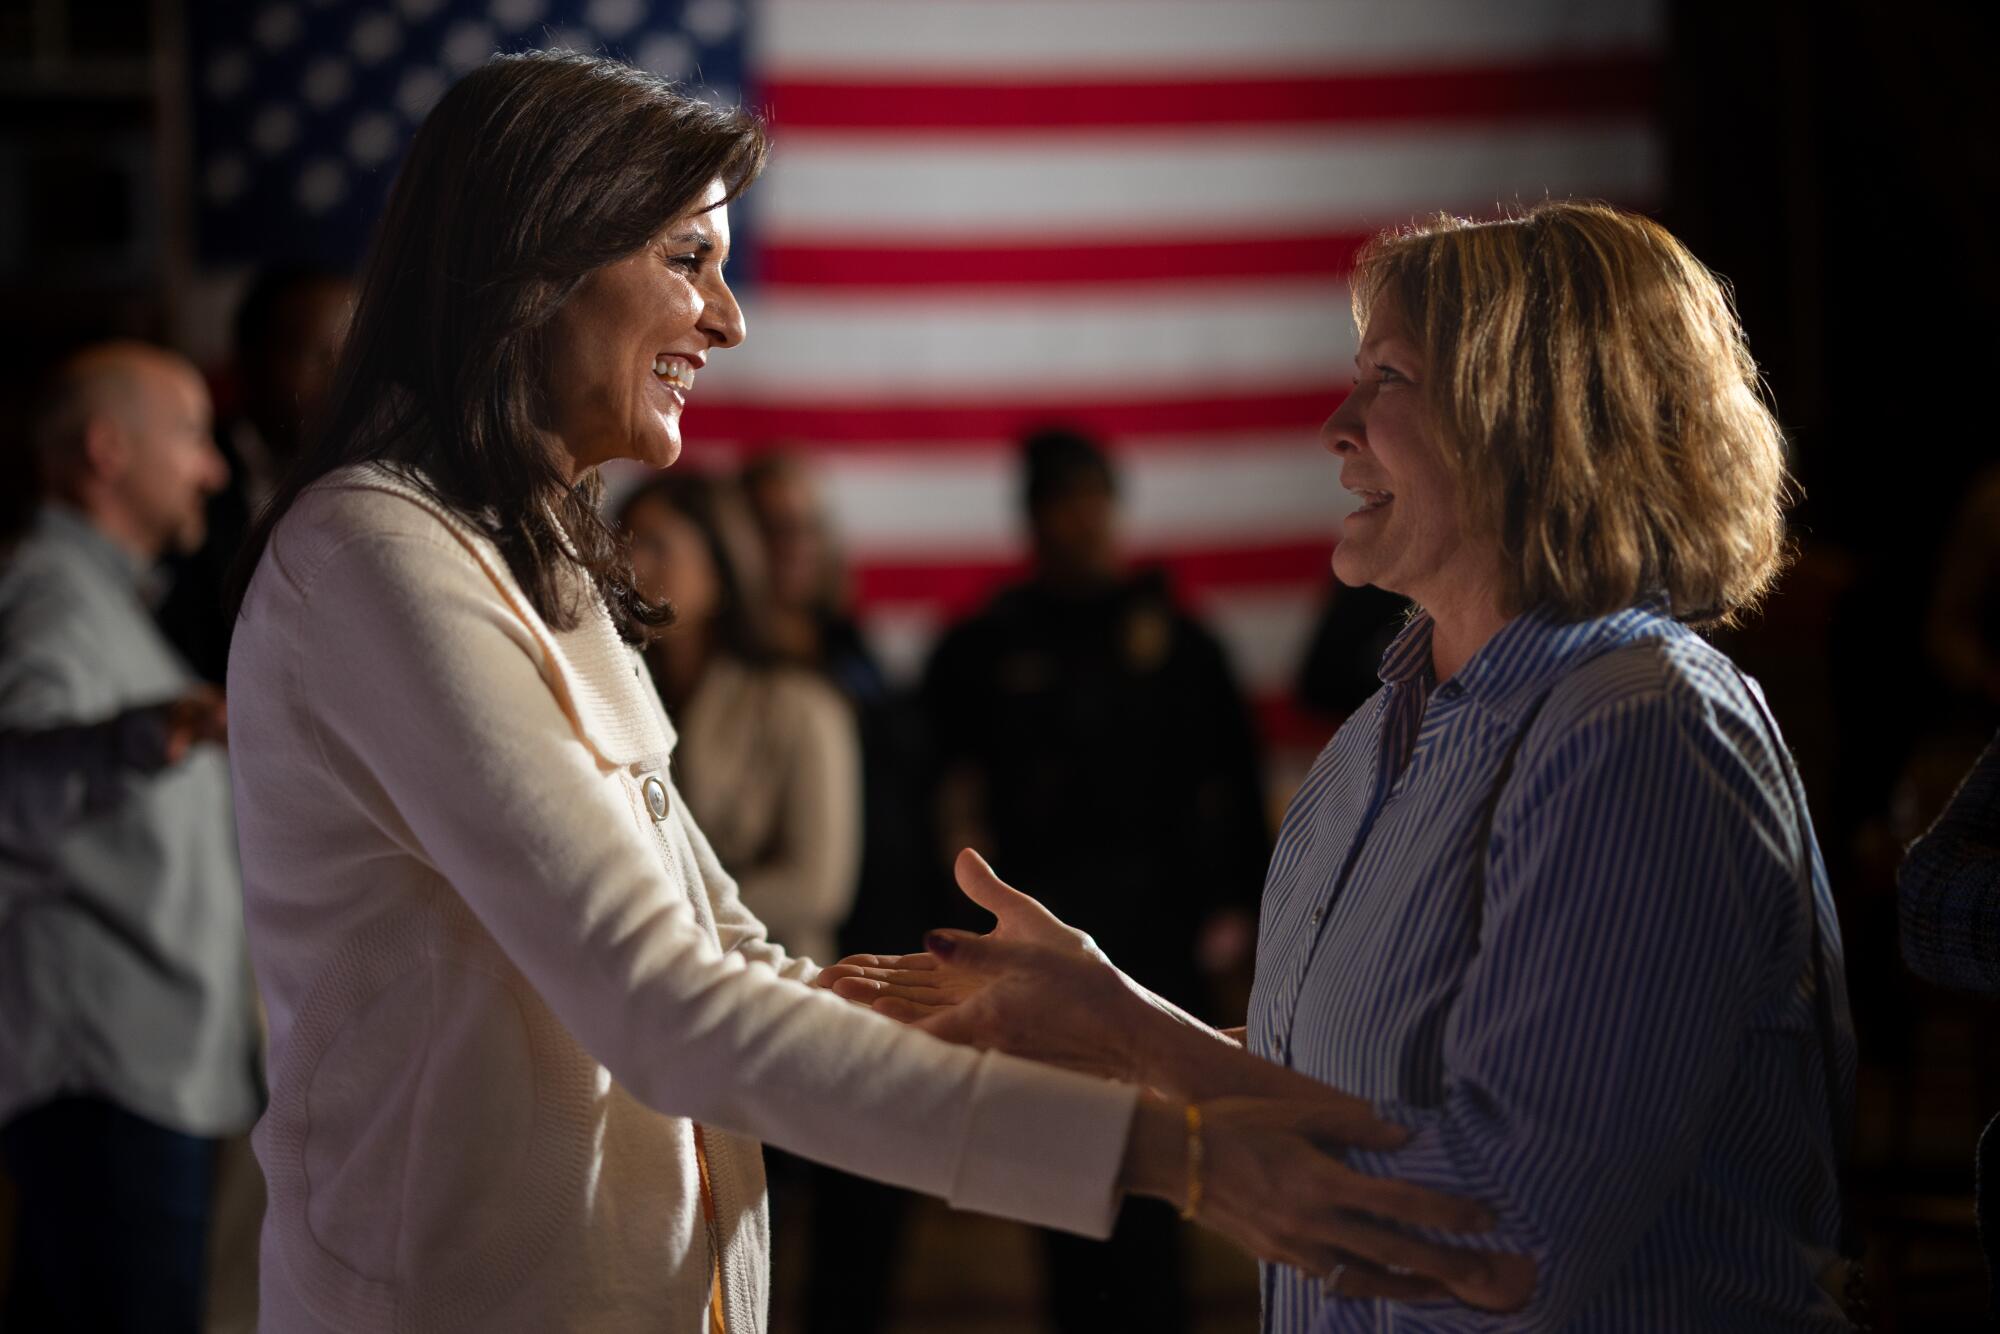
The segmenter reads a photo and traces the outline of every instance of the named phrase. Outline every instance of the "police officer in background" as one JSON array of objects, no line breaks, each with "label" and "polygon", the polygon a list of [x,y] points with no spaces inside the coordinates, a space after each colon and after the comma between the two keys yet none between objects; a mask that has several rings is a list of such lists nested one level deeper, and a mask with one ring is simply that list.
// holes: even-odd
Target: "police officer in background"
[{"label": "police officer in background", "polygon": [[[1124,970],[1161,982],[1158,991],[1197,1014],[1210,1008],[1199,955],[1205,932],[1248,942],[1269,849],[1254,724],[1218,641],[1177,604],[1162,574],[1125,570],[1116,532],[1117,479],[1098,443],[1076,431],[1046,428],[1023,441],[1025,511],[1032,535],[1033,571],[944,638],[929,664],[923,693],[940,761],[941,830],[949,847],[979,846],[1011,882],[1032,885],[1053,912],[1090,933]],[[1053,1315],[1062,1331],[1121,1328],[1186,1329],[1174,1214],[1134,1202],[1107,1244],[1047,1234]]]}]

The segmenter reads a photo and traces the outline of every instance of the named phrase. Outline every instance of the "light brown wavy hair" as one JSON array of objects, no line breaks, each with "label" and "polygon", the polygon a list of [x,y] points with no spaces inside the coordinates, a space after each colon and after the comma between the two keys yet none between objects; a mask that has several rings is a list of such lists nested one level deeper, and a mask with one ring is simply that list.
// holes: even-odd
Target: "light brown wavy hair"
[{"label": "light brown wavy hair", "polygon": [[1666,230],[1647,218],[1595,203],[1551,200],[1499,221],[1476,222],[1443,214],[1375,237],[1358,256],[1351,293],[1358,328],[1387,300],[1425,361],[1422,389],[1430,427],[1457,482],[1462,519],[1470,531],[1499,540],[1509,610],[1545,609],[1568,621],[1605,615],[1664,592],[1677,619],[1697,624],[1730,624],[1757,604],[1787,560],[1784,509],[1793,497],[1781,433],[1725,285]]}]

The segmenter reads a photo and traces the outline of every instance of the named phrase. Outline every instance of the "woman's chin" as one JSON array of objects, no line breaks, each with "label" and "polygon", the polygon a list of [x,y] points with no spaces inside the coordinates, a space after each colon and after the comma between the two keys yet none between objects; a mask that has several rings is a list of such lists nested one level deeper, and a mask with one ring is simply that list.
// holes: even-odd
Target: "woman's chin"
[{"label": "woman's chin", "polygon": [[1359,554],[1348,550],[1345,542],[1336,548],[1331,560],[1331,568],[1336,579],[1342,584],[1349,587],[1359,587],[1373,583],[1375,574],[1374,563],[1367,560]]},{"label": "woman's chin", "polygon": [[654,469],[665,469],[677,461],[681,453],[682,443],[677,422],[670,429],[652,434],[638,442],[630,457],[645,466]]}]

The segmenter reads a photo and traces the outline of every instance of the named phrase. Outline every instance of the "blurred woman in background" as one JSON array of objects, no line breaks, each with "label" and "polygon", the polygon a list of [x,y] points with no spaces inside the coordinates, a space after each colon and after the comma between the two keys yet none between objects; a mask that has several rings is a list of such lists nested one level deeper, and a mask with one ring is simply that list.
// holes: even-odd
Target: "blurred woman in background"
[{"label": "blurred woman in background", "polygon": [[[756,522],[771,575],[772,643],[784,658],[819,674],[843,696],[853,713],[861,749],[861,850],[854,901],[839,934],[840,953],[870,950],[889,942],[914,941],[958,907],[940,874],[932,806],[930,746],[923,714],[912,694],[890,680],[851,612],[852,591],[839,536],[834,530],[816,471],[800,455],[773,447],[757,452],[737,479]],[[801,1316],[805,1334],[866,1334],[886,1326],[911,1198],[907,1192],[830,1167],[808,1173],[813,1203]]]},{"label": "blurred woman in background", "polygon": [[682,792],[749,910],[765,923],[771,939],[799,957],[837,958],[836,934],[854,902],[861,830],[861,764],[853,716],[846,702],[814,673],[781,662],[771,646],[769,573],[751,516],[732,482],[695,472],[668,472],[642,485],[621,505],[620,525],[631,537],[635,585],[646,598],[674,607],[675,623],[645,650],[647,667],[679,735],[677,770]]}]

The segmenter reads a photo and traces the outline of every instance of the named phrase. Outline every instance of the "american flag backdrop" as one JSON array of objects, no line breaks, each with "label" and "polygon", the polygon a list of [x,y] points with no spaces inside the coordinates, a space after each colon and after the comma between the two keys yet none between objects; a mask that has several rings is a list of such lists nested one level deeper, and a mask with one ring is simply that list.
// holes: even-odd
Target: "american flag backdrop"
[{"label": "american flag backdrop", "polygon": [[1663,155],[1654,109],[1663,23],[1660,0],[616,0],[386,0],[375,7],[255,1],[193,6],[203,253],[221,262],[310,245],[351,258],[410,130],[450,79],[496,50],[559,44],[610,52],[760,109],[773,123],[773,162],[736,220],[749,341],[706,369],[684,418],[690,463],[782,445],[816,456],[855,575],[863,618],[891,663],[914,669],[939,627],[1019,568],[1024,553],[1012,441],[1023,428],[1062,421],[1102,432],[1122,462],[1127,536],[1137,558],[1163,564],[1229,644],[1237,670],[1273,720],[1281,719],[1347,501],[1314,432],[1349,384],[1354,343],[1344,275],[1370,230],[1435,209],[1480,213],[1553,193],[1653,209],[1662,201]]}]

